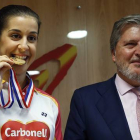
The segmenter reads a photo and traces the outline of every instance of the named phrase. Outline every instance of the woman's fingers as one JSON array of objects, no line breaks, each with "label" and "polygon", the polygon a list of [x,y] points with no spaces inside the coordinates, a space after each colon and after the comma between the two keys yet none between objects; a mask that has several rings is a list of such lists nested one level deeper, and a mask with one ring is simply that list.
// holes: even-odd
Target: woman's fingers
[{"label": "woman's fingers", "polygon": [[5,55],[1,55],[0,58],[0,76],[2,76],[7,70],[12,68],[12,66],[14,63],[9,57]]},{"label": "woman's fingers", "polygon": [[12,67],[9,63],[5,62],[0,62],[0,69],[4,68],[11,69]]},{"label": "woman's fingers", "polygon": [[6,62],[12,65],[15,63],[8,57],[9,56],[3,55],[1,56],[0,57],[0,64],[2,62]]},{"label": "woman's fingers", "polygon": [[6,62],[0,62],[0,92],[3,87],[2,79],[4,74],[7,70],[12,68],[10,64]]},{"label": "woman's fingers", "polygon": [[9,63],[5,62],[0,62],[0,74],[2,74],[9,69],[13,68],[12,67]]}]

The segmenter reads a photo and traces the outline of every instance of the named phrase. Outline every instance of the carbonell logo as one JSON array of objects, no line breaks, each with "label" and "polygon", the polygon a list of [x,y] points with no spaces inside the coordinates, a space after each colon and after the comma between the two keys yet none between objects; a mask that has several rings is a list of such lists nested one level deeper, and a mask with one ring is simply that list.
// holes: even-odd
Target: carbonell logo
[{"label": "carbonell logo", "polygon": [[1,138],[4,140],[15,140],[24,139],[37,140],[41,138],[41,140],[49,140],[50,136],[50,130],[46,123],[35,121],[24,124],[22,122],[16,121],[9,121],[7,122],[2,126],[1,131]]},{"label": "carbonell logo", "polygon": [[45,138],[46,137],[47,139],[47,129],[42,129],[42,131],[30,130],[23,130],[21,127],[20,130],[12,130],[11,128],[7,128],[5,131],[5,134],[7,137],[11,137],[9,136],[14,137],[21,136],[22,137],[27,136],[28,137],[32,136],[33,137],[44,137]]}]

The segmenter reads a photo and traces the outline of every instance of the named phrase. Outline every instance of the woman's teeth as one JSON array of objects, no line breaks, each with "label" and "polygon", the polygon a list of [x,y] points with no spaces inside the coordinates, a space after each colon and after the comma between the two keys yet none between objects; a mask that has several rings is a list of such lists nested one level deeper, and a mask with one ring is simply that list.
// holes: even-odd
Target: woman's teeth
[{"label": "woman's teeth", "polygon": [[27,57],[28,56],[24,56],[14,55],[14,57],[25,60]]}]

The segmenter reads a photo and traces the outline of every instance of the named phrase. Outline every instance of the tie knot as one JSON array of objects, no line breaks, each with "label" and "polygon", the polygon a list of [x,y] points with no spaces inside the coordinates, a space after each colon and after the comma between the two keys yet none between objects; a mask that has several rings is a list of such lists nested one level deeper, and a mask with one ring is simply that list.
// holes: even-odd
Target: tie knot
[{"label": "tie knot", "polygon": [[134,93],[137,95],[138,99],[140,99],[140,88],[139,87],[137,88],[133,88],[132,91]]}]

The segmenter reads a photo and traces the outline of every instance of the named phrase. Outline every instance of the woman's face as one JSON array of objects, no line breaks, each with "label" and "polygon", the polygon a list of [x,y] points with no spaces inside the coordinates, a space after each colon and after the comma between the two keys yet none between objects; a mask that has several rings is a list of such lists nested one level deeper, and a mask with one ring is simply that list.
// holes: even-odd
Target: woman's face
[{"label": "woman's face", "polygon": [[0,37],[0,55],[6,55],[9,57],[16,57],[22,59],[23,59],[27,62],[23,65],[15,65],[15,64],[12,66],[16,73],[16,74],[20,74],[25,73],[29,66],[30,66],[34,59],[36,54],[36,50],[38,35],[38,25],[35,19],[36,18],[34,18],[30,16],[16,16],[8,19],[8,23],[6,27],[4,28]]}]

